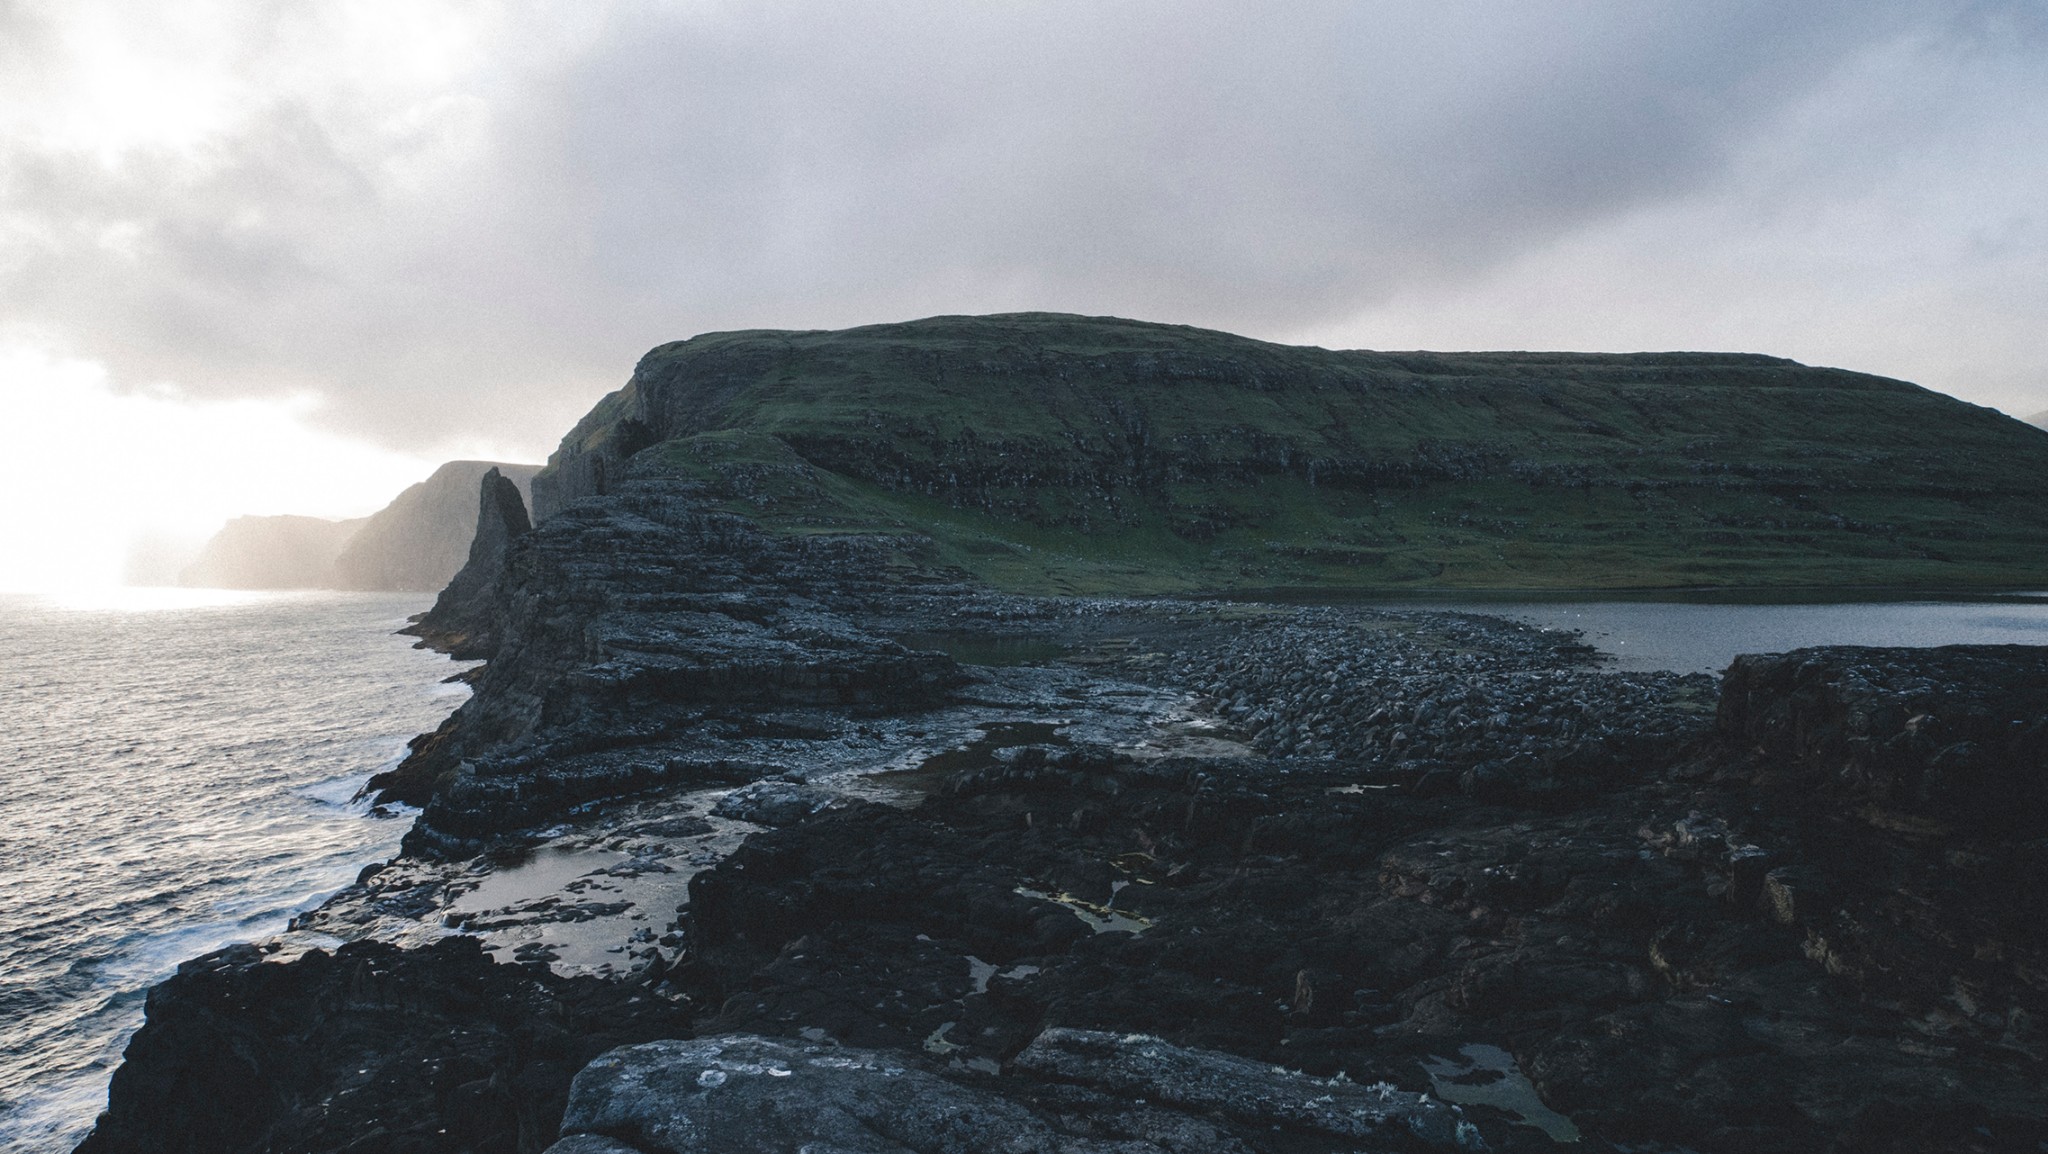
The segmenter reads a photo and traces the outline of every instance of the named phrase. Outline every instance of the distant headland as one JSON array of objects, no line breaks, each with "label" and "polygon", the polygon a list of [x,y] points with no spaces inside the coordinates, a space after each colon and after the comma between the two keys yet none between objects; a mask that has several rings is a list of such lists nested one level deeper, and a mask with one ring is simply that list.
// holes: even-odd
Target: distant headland
[{"label": "distant headland", "polygon": [[425,480],[409,487],[372,516],[339,521],[301,516],[245,516],[232,520],[208,541],[197,558],[180,572],[181,585],[245,589],[314,589],[433,591],[441,589],[463,564],[476,518],[476,496],[482,476],[495,467],[524,492],[540,466],[464,460],[445,463]]},{"label": "distant headland", "polygon": [[1256,589],[1666,588],[1707,586],[1968,587],[2039,585],[2048,575],[2048,435],[2023,421],[1905,382],[1759,355],[1678,352],[1633,354],[1361,352],[1287,346],[1183,326],[1038,313],[932,319],[831,332],[745,331],[708,334],[659,347],[565,439],[533,486],[536,519],[633,476],[698,480],[723,508],[781,532],[915,532],[929,541],[925,559],[1022,593],[1185,593]]}]

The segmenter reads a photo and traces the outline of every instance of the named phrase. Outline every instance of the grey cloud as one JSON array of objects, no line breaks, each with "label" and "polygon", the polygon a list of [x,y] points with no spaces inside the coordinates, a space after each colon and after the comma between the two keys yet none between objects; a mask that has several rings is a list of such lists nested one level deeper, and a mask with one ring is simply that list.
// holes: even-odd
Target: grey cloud
[{"label": "grey cloud", "polygon": [[[1735,145],[1870,47],[1901,37],[1991,39],[2026,5],[1887,3],[1307,3],[1282,7],[1152,1],[1125,3],[620,6],[599,36],[551,64],[505,63],[474,84],[489,108],[484,152],[444,188],[404,195],[341,137],[366,126],[281,100],[245,131],[200,155],[137,156],[113,174],[89,160],[7,150],[0,212],[39,238],[0,264],[0,304],[9,318],[63,334],[134,382],[165,375],[214,393],[317,388],[333,397],[332,420],[394,443],[429,444],[448,428],[544,444],[652,343],[718,327],[835,325],[943,312],[1032,307],[1109,312],[1276,334],[1343,316],[1420,284],[1450,283],[1633,207],[1713,186]],[[134,231],[127,255],[99,238],[123,222]]]}]

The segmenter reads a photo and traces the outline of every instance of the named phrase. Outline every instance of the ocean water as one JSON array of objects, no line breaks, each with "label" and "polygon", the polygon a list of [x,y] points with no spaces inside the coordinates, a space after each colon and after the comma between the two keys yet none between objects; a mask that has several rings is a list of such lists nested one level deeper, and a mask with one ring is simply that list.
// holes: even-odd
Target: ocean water
[{"label": "ocean water", "polygon": [[417,594],[251,594],[174,590],[123,590],[105,598],[62,599],[0,595],[0,1150],[10,1154],[70,1150],[104,1105],[107,1079],[142,1016],[144,992],[185,959],[229,943],[267,936],[394,850],[411,817],[375,815],[350,800],[369,775],[396,762],[410,736],[435,727],[469,692],[441,681],[461,667],[391,634],[429,600]]}]

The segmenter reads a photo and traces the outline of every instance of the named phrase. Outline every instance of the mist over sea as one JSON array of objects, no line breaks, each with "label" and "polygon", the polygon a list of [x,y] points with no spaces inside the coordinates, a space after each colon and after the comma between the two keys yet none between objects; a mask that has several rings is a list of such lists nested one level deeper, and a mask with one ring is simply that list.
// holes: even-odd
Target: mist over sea
[{"label": "mist over sea", "polygon": [[436,726],[469,692],[441,681],[461,667],[391,634],[427,601],[420,594],[258,594],[134,590],[95,602],[0,594],[0,1152],[69,1151],[104,1105],[107,1080],[142,1013],[145,991],[186,959],[229,943],[267,936],[396,849],[410,815],[377,816],[349,800],[369,775],[394,762],[411,736]]}]

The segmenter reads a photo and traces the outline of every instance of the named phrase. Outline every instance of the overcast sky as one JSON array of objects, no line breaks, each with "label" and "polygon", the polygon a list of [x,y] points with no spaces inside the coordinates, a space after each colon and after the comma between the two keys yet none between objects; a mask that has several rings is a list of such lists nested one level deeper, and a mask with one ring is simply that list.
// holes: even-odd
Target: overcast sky
[{"label": "overcast sky", "polygon": [[653,343],[731,327],[831,327],[949,312],[1049,309],[1183,322],[1343,348],[1748,349],[1894,375],[2021,415],[2048,408],[2048,12],[2039,0],[1264,3],[862,3],[359,0],[0,0],[0,418],[10,494],[91,452],[103,470],[92,502],[64,512],[119,531],[190,530],[235,511],[359,513],[446,456],[538,458]]}]

